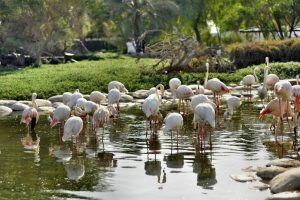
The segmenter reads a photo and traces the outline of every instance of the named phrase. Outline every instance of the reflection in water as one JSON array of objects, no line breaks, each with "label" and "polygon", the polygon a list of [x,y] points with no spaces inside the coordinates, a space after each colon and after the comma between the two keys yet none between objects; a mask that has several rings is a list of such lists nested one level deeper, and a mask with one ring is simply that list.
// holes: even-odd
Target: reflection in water
[{"label": "reflection in water", "polygon": [[85,168],[83,160],[79,158],[75,158],[77,159],[73,159],[66,163],[65,164],[65,169],[67,173],[67,177],[71,180],[75,180],[76,181],[80,179],[84,176],[85,172]]},{"label": "reflection in water", "polygon": [[117,160],[114,160],[113,158],[114,154],[112,153],[106,152],[102,151],[104,152],[99,152],[97,155],[97,164],[101,167],[117,167]]},{"label": "reflection in water", "polygon": [[211,162],[211,158],[207,157],[210,155],[207,153],[202,153],[196,152],[194,161],[193,166],[193,172],[196,173],[197,173],[197,184],[198,186],[202,186],[205,189],[213,189],[213,187],[211,187],[217,183],[216,176],[216,172]]},{"label": "reflection in water", "polygon": [[[161,143],[157,134],[151,134],[150,136],[149,143],[147,140],[147,161],[146,161],[144,166],[145,172],[146,175],[153,176],[157,176],[157,179],[158,183],[165,183],[166,181],[166,174],[164,169],[163,171],[163,175],[161,178],[161,173],[162,169],[161,165],[161,161],[157,160],[156,158],[156,154],[158,154],[160,149],[161,149]],[[154,154],[154,160],[150,160],[149,155],[150,153]]]},{"label": "reflection in water", "polygon": [[51,145],[49,148],[49,154],[55,157],[56,157],[58,162],[66,162],[71,160],[72,156],[72,152],[71,150],[67,145],[63,144],[61,145]]},{"label": "reflection in water", "polygon": [[34,154],[34,161],[35,163],[39,163],[40,159],[39,152],[39,147],[40,139],[37,135],[35,131],[31,131],[31,133],[27,132],[26,136],[23,138],[21,140],[23,146],[26,151],[25,152],[35,153]]},{"label": "reflection in water", "polygon": [[275,139],[271,140],[270,139],[266,139],[262,141],[263,145],[265,145],[266,149],[270,152],[272,152],[279,158],[281,158],[288,154],[291,149],[292,149],[293,145],[293,141],[289,139],[285,139],[284,141],[280,142],[279,141],[275,141]]},{"label": "reflection in water", "polygon": [[184,165],[184,155],[180,153],[176,153],[176,154],[165,155],[164,157],[164,161],[166,161],[167,167],[170,168],[182,168]]}]

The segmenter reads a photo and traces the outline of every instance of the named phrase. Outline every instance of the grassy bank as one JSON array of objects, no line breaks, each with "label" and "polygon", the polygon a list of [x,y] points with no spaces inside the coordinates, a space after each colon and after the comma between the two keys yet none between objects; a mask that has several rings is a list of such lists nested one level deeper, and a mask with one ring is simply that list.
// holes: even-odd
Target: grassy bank
[{"label": "grassy bank", "polygon": [[[107,58],[97,61],[82,61],[77,63],[73,63],[54,65],[44,65],[38,68],[26,68],[18,70],[4,71],[0,71],[0,99],[15,99],[17,100],[30,99],[31,93],[35,91],[38,95],[38,98],[47,98],[54,95],[61,94],[66,91],[73,92],[78,87],[82,93],[87,94],[94,90],[98,90],[103,92],[107,92],[107,84],[114,79],[123,82],[130,91],[134,91],[138,89],[147,89],[161,83],[168,87],[168,80],[173,77],[172,75],[158,74],[148,66],[153,63],[155,63],[155,59],[141,59],[138,63],[135,58],[125,57],[119,57],[117,58]],[[291,78],[300,73],[300,63],[291,62],[289,63],[276,63],[272,64],[271,72],[277,74],[282,78]],[[254,67],[248,67],[231,74],[219,73],[210,73],[209,78],[216,77],[227,83],[239,83],[244,75],[252,73]],[[203,84],[204,77],[204,73],[180,73],[176,76],[181,79],[184,84],[192,84],[199,80]],[[262,79],[263,71],[259,74]],[[261,64],[261,69],[264,68]]]}]

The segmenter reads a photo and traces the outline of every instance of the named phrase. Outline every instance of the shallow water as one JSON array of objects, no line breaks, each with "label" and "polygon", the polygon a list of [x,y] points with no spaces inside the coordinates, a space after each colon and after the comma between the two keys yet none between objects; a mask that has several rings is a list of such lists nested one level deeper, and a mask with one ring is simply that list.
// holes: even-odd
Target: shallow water
[{"label": "shallow water", "polygon": [[[231,174],[246,174],[242,169],[251,166],[265,165],[268,161],[286,155],[290,147],[274,147],[271,142],[273,137],[269,129],[269,120],[261,121],[257,118],[259,111],[251,104],[244,104],[240,111],[234,114],[232,120],[226,121],[221,117],[218,121],[217,126],[212,135],[212,151],[206,146],[205,150],[200,151],[194,136],[195,132],[192,128],[190,115],[186,120],[184,128],[179,135],[178,145],[174,134],[172,143],[170,133],[164,135],[159,128],[157,137],[146,137],[144,117],[139,109],[129,109],[126,113],[122,113],[120,119],[111,121],[104,133],[99,129],[97,133],[99,141],[96,146],[94,135],[87,124],[76,144],[70,142],[65,144],[59,141],[59,127],[49,128],[45,114],[40,117],[35,133],[28,134],[25,126],[19,123],[21,117],[15,114],[0,119],[0,199],[129,199],[134,200],[145,199],[227,199],[264,199],[270,195],[270,190],[260,191],[254,188],[254,182],[242,183],[230,179]],[[101,138],[103,134],[104,152]]]}]

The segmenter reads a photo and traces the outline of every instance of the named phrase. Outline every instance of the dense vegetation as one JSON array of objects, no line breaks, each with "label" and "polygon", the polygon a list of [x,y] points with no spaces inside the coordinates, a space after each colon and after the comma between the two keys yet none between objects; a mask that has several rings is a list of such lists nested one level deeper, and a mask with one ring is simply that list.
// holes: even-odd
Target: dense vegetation
[{"label": "dense vegetation", "polygon": [[[55,65],[44,65],[38,68],[31,67],[17,70],[3,71],[0,72],[0,99],[18,99],[16,100],[30,99],[31,93],[38,92],[38,98],[47,98],[51,96],[61,94],[67,91],[73,92],[78,87],[83,94],[88,94],[94,90],[98,90],[103,92],[107,92],[107,84],[113,80],[118,80],[124,83],[130,92],[140,89],[148,89],[159,83],[164,84],[168,89],[168,80],[174,75],[159,74],[148,65],[155,63],[156,59],[141,59],[137,62],[134,58],[122,56],[117,58],[107,58],[97,61],[83,61],[76,63],[71,63]],[[271,72],[277,74],[282,78],[292,78],[300,73],[300,63],[294,62],[287,63],[271,63]],[[209,77],[217,77],[227,83],[239,83],[245,74],[253,73],[254,65],[252,67],[241,69],[229,75],[228,73],[210,73]],[[176,76],[181,79],[184,84],[195,84],[198,79],[203,85],[204,79],[204,73],[180,73]],[[264,65],[259,65],[260,69],[259,77],[262,82],[263,70]]]},{"label": "dense vegetation", "polygon": [[244,43],[241,43],[232,45],[228,48],[230,52],[230,56],[234,63],[237,68],[241,68],[246,67],[253,64],[258,64],[263,62],[265,57],[270,57],[270,60],[277,62],[300,61],[300,39],[288,39],[286,40],[277,40],[279,41],[274,40]]}]

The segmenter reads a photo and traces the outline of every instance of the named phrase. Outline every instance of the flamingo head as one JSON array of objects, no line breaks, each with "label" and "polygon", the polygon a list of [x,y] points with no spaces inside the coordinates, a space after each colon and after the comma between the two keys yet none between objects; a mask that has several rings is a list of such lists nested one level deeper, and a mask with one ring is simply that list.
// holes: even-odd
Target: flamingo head
[{"label": "flamingo head", "polygon": [[51,121],[50,126],[52,128],[59,123],[61,123],[55,118]]},{"label": "flamingo head", "polygon": [[265,57],[265,62],[268,66],[269,62],[269,57]]},{"label": "flamingo head", "polygon": [[269,108],[266,108],[264,109],[260,112],[259,119],[261,119],[267,114],[271,113],[273,111]]},{"label": "flamingo head", "polygon": [[229,88],[225,86],[221,86],[221,90],[227,93],[230,93],[230,89]]}]

